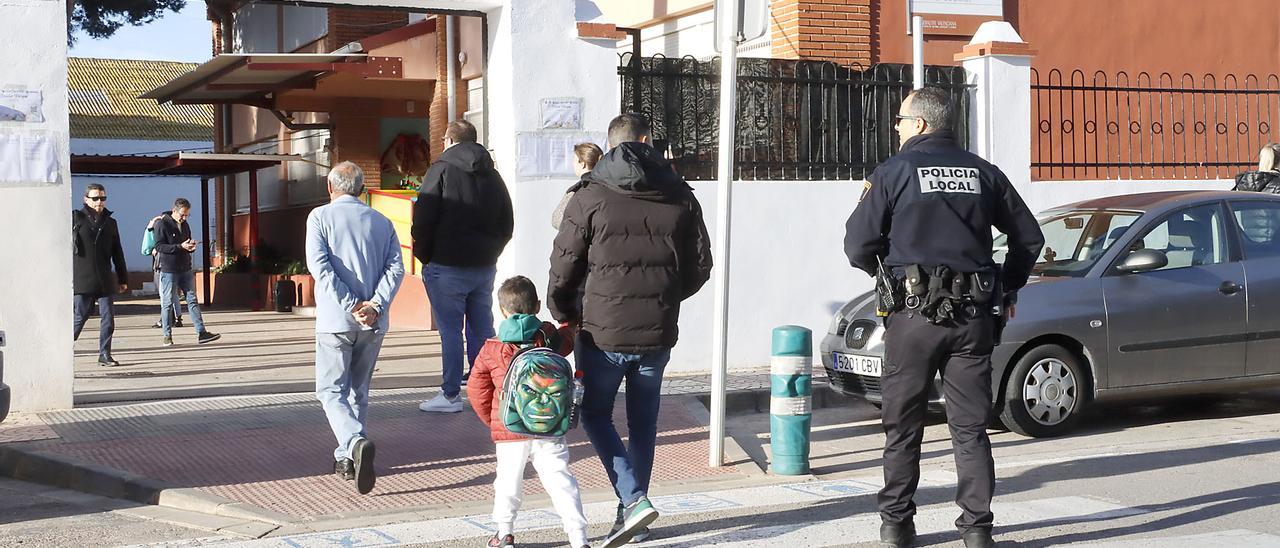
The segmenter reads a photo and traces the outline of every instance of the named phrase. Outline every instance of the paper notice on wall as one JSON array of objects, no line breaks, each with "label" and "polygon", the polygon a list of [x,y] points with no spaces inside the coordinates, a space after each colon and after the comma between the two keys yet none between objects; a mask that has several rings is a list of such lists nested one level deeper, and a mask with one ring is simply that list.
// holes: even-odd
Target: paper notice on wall
[{"label": "paper notice on wall", "polygon": [[573,149],[579,143],[592,142],[604,149],[606,137],[604,132],[523,132],[517,134],[517,175],[522,178],[549,177],[574,177],[574,158]]},{"label": "paper notice on wall", "polygon": [[33,184],[59,183],[59,157],[57,151],[56,140],[53,135],[43,132],[0,132],[0,186],[19,186]]},{"label": "paper notice on wall", "polygon": [[44,122],[44,117],[42,111],[43,103],[41,90],[12,90],[0,89],[0,122]]},{"label": "paper notice on wall", "polygon": [[582,129],[582,98],[543,98],[541,102],[541,129],[561,129],[578,130]]}]

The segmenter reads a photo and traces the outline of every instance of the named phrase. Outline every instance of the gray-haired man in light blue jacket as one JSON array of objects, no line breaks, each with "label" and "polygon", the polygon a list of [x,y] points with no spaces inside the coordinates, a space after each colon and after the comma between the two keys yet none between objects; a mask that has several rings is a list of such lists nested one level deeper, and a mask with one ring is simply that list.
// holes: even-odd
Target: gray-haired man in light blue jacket
[{"label": "gray-haired man in light blue jacket", "polygon": [[388,325],[387,312],[404,276],[400,244],[391,221],[356,198],[363,190],[363,172],[352,162],[344,162],[331,169],[328,178],[329,204],[314,209],[308,217],[306,243],[307,266],[315,281],[316,321],[316,392],[339,445],[334,453],[336,475],[346,480],[355,480],[358,492],[364,494],[371,491],[376,480],[373,462],[376,447],[365,435],[365,422],[370,385],[375,365]]}]

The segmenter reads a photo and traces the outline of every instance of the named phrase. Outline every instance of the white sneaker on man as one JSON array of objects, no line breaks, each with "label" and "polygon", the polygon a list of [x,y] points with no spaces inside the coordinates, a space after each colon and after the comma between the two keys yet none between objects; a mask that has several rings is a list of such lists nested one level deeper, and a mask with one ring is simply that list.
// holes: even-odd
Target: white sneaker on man
[{"label": "white sneaker on man", "polygon": [[457,413],[463,411],[465,405],[463,402],[460,394],[452,399],[446,398],[442,392],[431,399],[423,402],[419,405],[419,409],[424,412],[445,413]]}]

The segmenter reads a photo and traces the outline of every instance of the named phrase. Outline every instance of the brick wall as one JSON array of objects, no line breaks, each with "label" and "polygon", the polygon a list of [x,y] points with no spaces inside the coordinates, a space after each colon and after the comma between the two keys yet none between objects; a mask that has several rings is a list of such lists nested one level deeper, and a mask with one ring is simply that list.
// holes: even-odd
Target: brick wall
[{"label": "brick wall", "polygon": [[771,32],[773,57],[788,59],[829,60],[845,65],[855,64],[869,66],[872,61],[871,35],[872,17],[872,0],[773,0],[771,5],[772,13]]},{"label": "brick wall", "polygon": [[327,51],[332,51],[354,41],[358,41],[363,38],[404,26],[408,24],[408,17],[407,13],[385,10],[330,8],[328,19],[328,34],[325,39]]},{"label": "brick wall", "polygon": [[429,109],[429,134],[427,140],[429,144],[431,157],[433,161],[443,152],[443,136],[448,123],[447,78],[447,45],[444,16],[438,16],[438,21],[434,35],[437,41],[437,65],[438,69],[437,82]]},{"label": "brick wall", "polygon": [[341,109],[332,113],[334,146],[333,159],[334,164],[344,161],[350,161],[357,164],[364,171],[366,187],[378,188],[380,184],[380,143],[381,101],[376,99],[346,99]]}]

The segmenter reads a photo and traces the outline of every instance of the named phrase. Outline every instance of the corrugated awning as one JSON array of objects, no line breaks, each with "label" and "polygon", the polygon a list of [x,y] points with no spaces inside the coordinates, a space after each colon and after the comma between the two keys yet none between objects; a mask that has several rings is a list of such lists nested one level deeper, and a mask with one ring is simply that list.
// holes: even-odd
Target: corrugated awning
[{"label": "corrugated awning", "polygon": [[180,152],[176,154],[165,156],[89,155],[71,155],[71,172],[78,175],[177,175],[211,177],[247,172],[276,166],[286,161],[303,161],[302,156],[286,154],[207,153]]},{"label": "corrugated awning", "polygon": [[162,86],[140,96],[161,103],[171,102],[175,104],[243,104],[272,108],[271,99],[274,94],[292,90],[315,89],[317,80],[328,73],[350,74],[366,78],[398,79],[403,77],[402,59],[395,57],[382,57],[363,54],[273,54],[222,54]]}]

